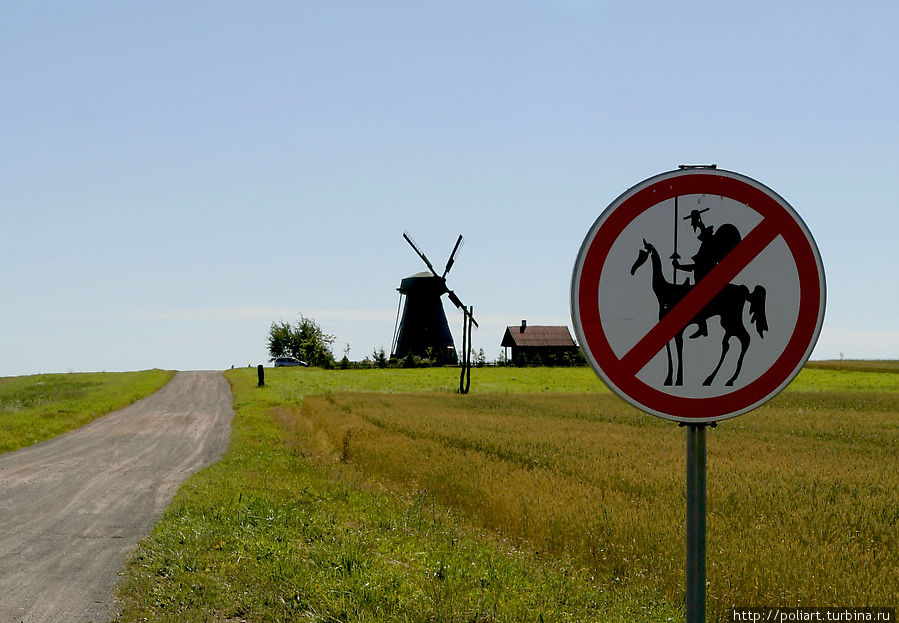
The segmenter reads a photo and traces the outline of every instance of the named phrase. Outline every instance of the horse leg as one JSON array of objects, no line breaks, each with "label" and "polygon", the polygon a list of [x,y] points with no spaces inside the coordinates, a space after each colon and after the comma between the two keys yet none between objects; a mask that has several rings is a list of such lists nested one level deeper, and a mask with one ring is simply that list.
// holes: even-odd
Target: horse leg
[{"label": "horse leg", "polygon": [[750,342],[750,336],[745,327],[741,325],[734,334],[739,339],[741,346],[741,350],[738,359],[735,372],[731,378],[726,382],[726,386],[732,386],[740,373],[742,367],[744,356],[748,349]]},{"label": "horse leg", "polygon": [[673,369],[671,351],[670,345],[670,341],[666,343],[667,365],[667,375],[663,385],[667,386],[671,386],[672,384]]},{"label": "horse leg", "polygon": [[712,373],[707,377],[703,383],[704,386],[709,386],[711,385],[721,366],[729,349],[729,339],[731,335],[726,332],[722,342],[722,349],[719,361]]},{"label": "horse leg", "polygon": [[682,356],[683,344],[683,331],[679,331],[675,336],[675,342],[677,358],[678,360],[677,375],[675,383],[678,387],[683,385],[683,360]]}]

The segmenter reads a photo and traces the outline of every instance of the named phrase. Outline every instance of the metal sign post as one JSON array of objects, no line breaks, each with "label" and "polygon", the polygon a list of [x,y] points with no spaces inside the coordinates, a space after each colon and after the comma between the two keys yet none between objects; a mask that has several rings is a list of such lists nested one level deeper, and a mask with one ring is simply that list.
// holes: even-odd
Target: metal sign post
[{"label": "metal sign post", "polygon": [[[686,623],[704,623],[706,583],[706,429],[718,421],[751,411],[777,394],[799,373],[815,346],[823,322],[825,302],[824,269],[817,247],[803,220],[780,195],[751,178],[711,166],[686,166],[646,179],[623,193],[602,212],[588,231],[574,265],[571,290],[572,319],[578,341],[595,373],[618,395],[643,411],[687,427],[686,488]],[[668,281],[669,271],[663,258],[671,260],[674,280]],[[681,253],[690,260],[682,264]]]},{"label": "metal sign post", "polygon": [[706,555],[706,424],[691,424],[687,426],[686,489],[686,623],[704,623],[705,617]]}]

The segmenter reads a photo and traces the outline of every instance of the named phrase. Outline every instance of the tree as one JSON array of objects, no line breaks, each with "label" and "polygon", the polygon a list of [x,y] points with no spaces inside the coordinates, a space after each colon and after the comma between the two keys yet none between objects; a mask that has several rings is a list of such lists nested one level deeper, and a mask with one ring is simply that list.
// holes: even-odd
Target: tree
[{"label": "tree", "polygon": [[268,346],[271,359],[283,356],[291,356],[313,365],[329,368],[334,366],[334,359],[330,348],[336,338],[332,335],[326,334],[315,321],[300,314],[295,327],[285,322],[272,323],[269,331]]},{"label": "tree", "polygon": [[282,321],[278,323],[272,323],[269,333],[268,344],[268,348],[271,359],[286,356],[293,356],[292,345],[293,330],[290,324]]}]

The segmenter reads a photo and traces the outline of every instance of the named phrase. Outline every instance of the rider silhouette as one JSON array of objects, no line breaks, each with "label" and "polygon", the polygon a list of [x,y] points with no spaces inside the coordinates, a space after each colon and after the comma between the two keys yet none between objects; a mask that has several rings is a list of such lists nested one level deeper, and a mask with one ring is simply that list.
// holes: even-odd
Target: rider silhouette
[{"label": "rider silhouette", "polygon": [[[681,264],[676,255],[672,258],[675,269],[693,272],[696,284],[711,271],[741,240],[741,235],[734,225],[727,223],[723,224],[716,230],[711,226],[706,226],[702,221],[701,214],[709,210],[706,208],[702,210],[693,210],[683,220],[690,220],[690,223],[700,242],[700,246],[696,254],[692,256],[694,264]],[[707,323],[705,319],[701,319],[696,322],[698,327],[696,332],[689,337],[692,339],[708,336]]]}]

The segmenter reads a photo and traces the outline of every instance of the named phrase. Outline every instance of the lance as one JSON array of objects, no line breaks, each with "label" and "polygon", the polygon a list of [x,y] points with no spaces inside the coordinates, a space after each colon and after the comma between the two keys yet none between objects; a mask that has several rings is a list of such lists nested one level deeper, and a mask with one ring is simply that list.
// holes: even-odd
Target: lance
[{"label": "lance", "polygon": [[[671,260],[679,260],[680,258],[678,251],[678,225],[679,217],[678,196],[674,196],[674,252],[671,256]],[[673,283],[677,284],[677,268],[675,263],[673,270]]]}]

